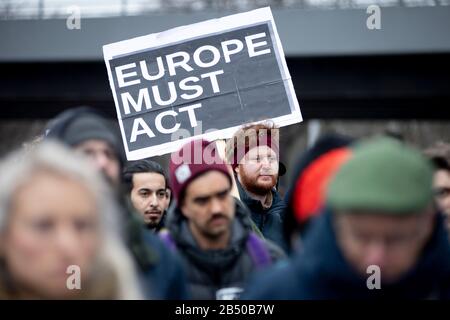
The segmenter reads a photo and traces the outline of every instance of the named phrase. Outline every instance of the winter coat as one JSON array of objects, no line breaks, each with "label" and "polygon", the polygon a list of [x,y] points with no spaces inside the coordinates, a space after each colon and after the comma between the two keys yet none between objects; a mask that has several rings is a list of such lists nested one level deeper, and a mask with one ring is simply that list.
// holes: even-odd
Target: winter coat
[{"label": "winter coat", "polygon": [[441,214],[436,216],[436,222],[434,231],[417,262],[410,270],[394,283],[386,284],[381,284],[381,289],[369,289],[367,283],[370,273],[365,277],[357,274],[344,258],[338,246],[332,224],[332,213],[327,209],[315,222],[311,227],[310,232],[305,240],[303,249],[295,255],[286,263],[278,265],[261,278],[253,279],[244,298],[249,299],[405,299],[450,299],[450,245]]},{"label": "winter coat", "polygon": [[[226,249],[216,250],[203,250],[199,248],[188,226],[188,222],[176,205],[169,209],[169,215],[167,221],[167,228],[176,250],[180,256],[187,274],[190,298],[211,300],[216,299],[238,299],[250,275],[284,256],[282,250],[275,245],[258,237],[251,230],[251,224],[248,211],[236,202],[236,213],[231,226],[232,230],[230,244]],[[270,259],[266,265],[258,264],[253,257],[248,247],[248,242],[250,235],[257,240]]]},{"label": "winter coat", "polygon": [[266,239],[270,240],[273,242],[285,251],[287,250],[288,246],[286,239],[283,233],[283,219],[286,208],[285,203],[279,194],[276,190],[271,190],[273,198],[271,207],[268,209],[264,209],[260,201],[250,197],[236,178],[236,182],[241,200],[247,207],[251,213],[251,218]]}]

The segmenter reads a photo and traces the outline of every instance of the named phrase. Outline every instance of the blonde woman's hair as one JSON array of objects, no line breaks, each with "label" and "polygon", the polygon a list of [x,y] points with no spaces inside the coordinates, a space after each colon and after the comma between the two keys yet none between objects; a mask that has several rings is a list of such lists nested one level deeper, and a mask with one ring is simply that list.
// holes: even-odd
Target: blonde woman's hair
[{"label": "blonde woman's hair", "polygon": [[[31,148],[23,148],[8,155],[0,164],[0,235],[7,228],[12,200],[17,189],[28,181],[35,173],[44,171],[66,177],[82,184],[93,194],[100,217],[100,232],[101,242],[98,257],[99,266],[106,268],[105,273],[111,274],[115,280],[114,285],[106,284],[115,290],[112,298],[119,299],[142,299],[142,292],[137,280],[136,269],[131,256],[124,244],[120,226],[125,225],[120,221],[125,215],[121,215],[111,189],[93,166],[85,158],[57,142],[43,141]],[[96,293],[82,298],[97,298]]]}]

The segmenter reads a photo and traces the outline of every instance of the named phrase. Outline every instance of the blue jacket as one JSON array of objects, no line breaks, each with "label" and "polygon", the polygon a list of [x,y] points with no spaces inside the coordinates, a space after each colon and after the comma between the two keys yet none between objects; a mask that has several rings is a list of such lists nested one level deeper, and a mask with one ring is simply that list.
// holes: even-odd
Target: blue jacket
[{"label": "blue jacket", "polygon": [[337,245],[332,225],[332,215],[328,210],[317,219],[304,243],[303,250],[293,256],[289,262],[277,265],[262,277],[253,279],[243,298],[250,299],[380,299],[450,299],[450,245],[441,214],[437,215],[435,229],[432,236],[415,266],[396,282],[389,285],[381,284],[381,290],[374,289],[369,290],[366,283],[369,273],[366,278],[356,274],[346,261]]},{"label": "blue jacket", "polygon": [[267,210],[263,208],[261,202],[250,197],[243,188],[237,178],[235,178],[241,200],[247,207],[251,213],[251,217],[253,221],[265,238],[270,240],[281,248],[286,252],[288,248],[283,229],[283,218],[286,207],[285,203],[276,190],[272,190],[273,199],[271,207]]}]

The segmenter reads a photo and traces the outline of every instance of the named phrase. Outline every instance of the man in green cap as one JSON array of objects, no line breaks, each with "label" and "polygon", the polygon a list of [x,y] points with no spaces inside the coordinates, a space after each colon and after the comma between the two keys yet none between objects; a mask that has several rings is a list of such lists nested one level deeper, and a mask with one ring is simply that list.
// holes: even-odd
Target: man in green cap
[{"label": "man in green cap", "polygon": [[421,299],[432,298],[450,298],[450,247],[442,216],[434,210],[432,185],[433,169],[428,160],[418,151],[392,138],[375,138],[355,146],[353,155],[339,170],[330,182],[327,193],[327,205],[325,211],[315,223],[303,241],[303,249],[286,265],[280,266],[248,288],[247,299],[359,299],[382,298],[392,299],[401,298]]}]

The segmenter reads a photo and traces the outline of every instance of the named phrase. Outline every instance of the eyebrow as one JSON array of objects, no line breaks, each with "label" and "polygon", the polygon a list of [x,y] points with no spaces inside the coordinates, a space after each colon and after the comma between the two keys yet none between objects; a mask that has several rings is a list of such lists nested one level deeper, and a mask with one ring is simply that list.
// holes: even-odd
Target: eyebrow
[{"label": "eyebrow", "polygon": [[221,196],[219,195],[225,194],[231,190],[232,189],[228,188],[226,189],[213,194],[204,196],[195,197],[193,200],[194,201],[205,201],[211,198],[212,197],[217,196]]},{"label": "eyebrow", "polygon": [[150,192],[161,192],[161,191],[165,192],[166,190],[165,188],[161,188],[156,190],[155,191],[149,188],[141,188],[137,191],[139,192],[143,191]]}]

